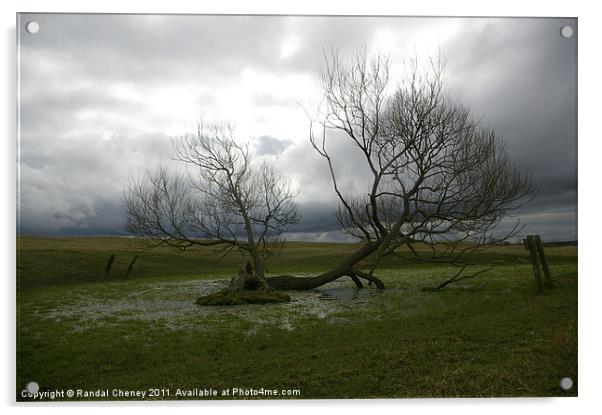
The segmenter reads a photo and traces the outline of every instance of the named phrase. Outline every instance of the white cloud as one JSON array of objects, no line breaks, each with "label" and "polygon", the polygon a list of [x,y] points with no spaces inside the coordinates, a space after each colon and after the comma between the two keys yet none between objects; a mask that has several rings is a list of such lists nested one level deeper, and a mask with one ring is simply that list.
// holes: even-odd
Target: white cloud
[{"label": "white cloud", "polygon": [[291,34],[283,40],[280,46],[280,59],[285,59],[291,56],[296,53],[299,49],[301,45],[301,38],[294,34]]}]

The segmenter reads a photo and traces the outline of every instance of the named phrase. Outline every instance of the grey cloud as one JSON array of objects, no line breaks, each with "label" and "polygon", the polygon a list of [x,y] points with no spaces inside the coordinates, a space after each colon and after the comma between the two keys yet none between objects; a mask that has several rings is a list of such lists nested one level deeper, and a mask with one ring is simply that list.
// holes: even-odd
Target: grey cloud
[{"label": "grey cloud", "polygon": [[296,100],[288,98],[280,98],[272,95],[266,94],[261,94],[255,97],[255,102],[258,106],[271,107],[293,106],[297,106],[300,104]]},{"label": "grey cloud", "polygon": [[453,94],[469,106],[477,118],[494,129],[499,137],[506,142],[508,151],[518,166],[530,172],[539,194],[532,204],[542,209],[551,203],[559,203],[570,191],[573,196],[572,203],[576,206],[577,172],[576,90],[576,45],[574,41],[562,38],[559,34],[559,28],[565,24],[577,25],[575,19],[517,19],[505,21],[496,20],[486,25],[479,25],[450,42],[445,50],[449,65],[449,72],[454,74],[450,88]]},{"label": "grey cloud", "polygon": [[272,155],[276,156],[282,153],[288,147],[293,143],[289,140],[283,140],[275,138],[268,136],[260,136],[255,141],[255,150],[257,155]]},{"label": "grey cloud", "polygon": [[334,203],[326,203],[306,202],[299,205],[299,206],[303,219],[299,224],[294,225],[290,228],[291,233],[317,233],[338,231],[340,227],[336,219],[335,212],[335,207]]},{"label": "grey cloud", "polygon": [[[336,199],[327,162],[312,147],[308,139],[300,143],[296,143],[287,148],[276,161],[277,165],[297,182],[301,184],[299,199],[303,202],[310,201],[330,204],[336,206]],[[369,182],[370,176],[368,168],[363,161],[363,154],[341,133],[333,132],[327,144],[327,149],[333,160],[333,166],[337,179],[337,184],[343,193],[348,196],[364,191]]]},{"label": "grey cloud", "polygon": [[[21,143],[20,223],[22,233],[119,233],[123,215],[118,199],[127,178],[170,157],[170,142],[166,132],[157,129],[155,120],[148,116],[147,97],[155,88],[177,84],[191,85],[198,97],[195,110],[216,107],[219,100],[214,91],[217,86],[229,85],[246,68],[269,74],[309,74],[315,82],[326,51],[333,47],[346,53],[374,39],[376,31],[386,29],[396,33],[399,47],[410,48],[405,35],[426,32],[449,20],[440,18],[294,17],[262,16],[170,16],[25,14],[23,20],[36,19],[42,28],[37,36],[21,33]],[[447,39],[441,39],[441,51],[448,61],[449,94],[471,108],[475,117],[494,129],[519,167],[530,170],[538,190],[537,197],[519,213],[529,228],[558,239],[576,237],[577,154],[576,119],[576,41],[560,38],[558,28],[566,23],[576,26],[575,19],[476,19],[457,19],[461,27]],[[306,141],[289,140],[298,130],[289,135],[260,131],[254,145],[257,154],[268,156],[299,185],[303,219],[290,233],[299,238],[342,240],[333,212],[335,201],[326,164]],[[329,143],[342,189],[350,193],[361,191],[367,176],[362,170],[358,152],[336,137]],[[281,98],[275,89],[254,95],[251,101],[260,113],[299,106],[295,99]],[[290,36],[298,37],[298,49],[289,57],[281,58],[281,43]],[[113,93],[112,85],[130,86],[142,97],[142,101]]]},{"label": "grey cloud", "polygon": [[136,175],[166,159],[169,154],[170,139],[159,132],[136,137],[114,136],[108,140],[95,136],[86,136],[71,140],[54,140],[50,137],[40,137],[21,140],[19,198],[19,232],[38,234],[82,233],[91,232],[95,234],[123,232],[124,215],[120,201],[121,193],[129,177]]},{"label": "grey cloud", "polygon": [[525,235],[534,234],[540,234],[544,241],[550,242],[555,241],[572,241],[578,239],[577,224],[577,212],[575,208],[559,209],[557,208],[552,211],[541,211],[530,213],[523,213],[517,217],[507,217],[498,227],[498,233],[503,234],[508,233],[517,225],[521,227],[521,231],[513,240],[520,241]]},{"label": "grey cloud", "polygon": [[110,112],[119,107],[122,113],[142,110],[138,103],[109,96],[97,86],[90,86],[86,88],[72,89],[67,89],[59,85],[55,87],[50,86],[43,88],[36,87],[36,93],[28,97],[22,97],[20,102],[21,116],[21,124],[26,127],[26,131],[40,133],[60,129],[70,125],[76,125],[80,114],[87,111]]},{"label": "grey cloud", "polygon": [[338,231],[310,232],[290,232],[285,235],[285,239],[290,241],[309,242],[336,243],[344,242],[349,243],[357,242],[357,239],[337,230]]},{"label": "grey cloud", "polygon": [[41,28],[39,34],[34,36],[28,34],[22,29],[22,53],[52,53],[56,59],[64,60],[66,69],[84,75],[89,79],[136,79],[139,83],[144,81],[161,82],[173,76],[193,78],[211,75],[224,77],[240,71],[246,65],[271,67],[280,53],[279,44],[265,39],[279,39],[286,29],[286,19],[273,17],[180,15],[163,16],[159,15],[118,15],[70,14],[61,15],[45,14],[23,14],[22,19],[39,21]]},{"label": "grey cloud", "polygon": [[107,199],[103,197],[98,197],[87,202],[74,200],[67,207],[53,213],[49,216],[42,216],[39,211],[25,210],[21,211],[18,231],[23,234],[36,235],[122,235],[126,234],[125,229],[125,221],[122,208],[118,199]]}]

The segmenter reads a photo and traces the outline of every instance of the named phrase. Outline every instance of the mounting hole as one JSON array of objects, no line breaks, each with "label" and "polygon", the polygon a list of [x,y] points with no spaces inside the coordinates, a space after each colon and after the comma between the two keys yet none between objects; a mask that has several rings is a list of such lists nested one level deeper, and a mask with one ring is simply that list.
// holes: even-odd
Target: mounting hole
[{"label": "mounting hole", "polygon": [[35,21],[31,21],[27,23],[25,27],[26,31],[31,34],[37,34],[40,28],[39,24]]},{"label": "mounting hole", "polygon": [[560,380],[560,387],[564,390],[570,390],[573,386],[573,382],[571,378],[567,377],[564,378]]},{"label": "mounting hole", "polygon": [[37,382],[32,381],[32,382],[27,383],[26,388],[26,390],[28,393],[35,394],[39,392],[39,386]]},{"label": "mounting hole", "polygon": [[562,27],[561,26],[560,32],[561,36],[568,39],[569,37],[570,39],[573,35],[573,29],[571,26],[567,25],[566,25]]}]

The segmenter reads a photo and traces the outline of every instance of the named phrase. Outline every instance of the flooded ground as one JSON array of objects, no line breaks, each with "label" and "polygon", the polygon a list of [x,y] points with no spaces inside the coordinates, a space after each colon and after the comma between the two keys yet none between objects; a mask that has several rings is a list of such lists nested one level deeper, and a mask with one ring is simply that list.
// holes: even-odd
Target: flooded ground
[{"label": "flooded ground", "polygon": [[226,288],[229,280],[217,279],[215,280],[201,280],[128,284],[127,288],[118,283],[109,284],[99,291],[89,288],[72,289],[58,305],[53,299],[49,299],[49,304],[37,304],[32,311],[38,319],[59,321],[70,327],[73,331],[80,331],[100,325],[139,321],[151,323],[171,329],[214,328],[216,324],[223,324],[225,320],[249,323],[249,334],[254,333],[258,325],[271,324],[289,330],[294,330],[297,325],[312,318],[325,319],[338,322],[345,320],[344,314],[368,308],[383,308],[400,294],[401,288],[389,288],[385,290],[369,287],[358,289],[350,281],[342,280],[333,282],[314,290],[302,291],[287,291],[291,298],[291,302],[280,304],[228,306],[199,306],[194,304],[196,298]]},{"label": "flooded ground", "polygon": [[[32,318],[60,323],[73,332],[79,332],[96,327],[119,326],[130,324],[147,324],[154,328],[173,330],[214,330],[229,326],[239,326],[252,335],[260,326],[271,325],[287,330],[292,330],[315,319],[324,322],[341,323],[351,319],[368,321],[380,318],[385,311],[408,316],[415,313],[423,295],[428,295],[430,303],[442,301],[441,297],[422,293],[419,289],[430,281],[440,281],[441,276],[428,268],[407,273],[396,270],[382,270],[379,274],[387,288],[383,290],[368,286],[359,290],[350,279],[339,279],[314,290],[300,291],[287,291],[291,298],[290,303],[228,306],[199,306],[194,303],[197,298],[224,289],[230,280],[222,278],[169,281],[128,281],[91,284],[59,288],[52,291],[46,291],[42,301],[35,295],[36,303],[30,302],[25,298],[19,300],[19,313],[31,314]],[[448,291],[482,290],[486,284],[481,280],[448,287]],[[509,285],[514,283],[506,282],[507,290]]]}]

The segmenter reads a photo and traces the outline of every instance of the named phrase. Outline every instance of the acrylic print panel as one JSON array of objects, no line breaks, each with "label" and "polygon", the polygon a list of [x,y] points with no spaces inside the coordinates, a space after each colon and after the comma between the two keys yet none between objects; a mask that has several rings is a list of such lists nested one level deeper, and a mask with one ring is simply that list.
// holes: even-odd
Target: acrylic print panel
[{"label": "acrylic print panel", "polygon": [[19,131],[16,400],[20,401],[268,399],[577,396],[577,301],[576,18],[480,18],[43,14],[18,14]]}]

